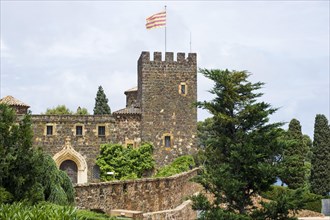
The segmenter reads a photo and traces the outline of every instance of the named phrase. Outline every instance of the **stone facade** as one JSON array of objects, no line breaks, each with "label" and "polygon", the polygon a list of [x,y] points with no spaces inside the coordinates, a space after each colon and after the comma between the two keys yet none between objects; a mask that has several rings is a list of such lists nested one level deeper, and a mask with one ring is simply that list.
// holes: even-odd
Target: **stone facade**
[{"label": "stone facade", "polygon": [[[165,55],[165,61],[162,61],[162,55],[159,51],[154,53],[154,59],[150,61],[150,56],[149,52],[142,52],[138,62],[138,102],[140,103],[142,115],[141,126],[141,139],[151,141],[155,147],[155,158],[158,164],[165,164],[171,161],[178,156],[195,152],[197,128],[197,109],[192,104],[197,101],[197,71],[196,54],[190,53],[186,59],[184,53],[177,53],[177,60],[173,60],[173,53],[167,52]],[[166,144],[165,137],[168,137],[169,144]],[[181,88],[183,84],[185,88]]]},{"label": "stone facade", "polygon": [[[154,146],[154,156],[157,166],[167,164],[180,155],[193,154],[196,150],[197,116],[197,109],[192,104],[197,101],[197,67],[196,54],[190,52],[186,58],[184,53],[177,53],[177,60],[173,60],[173,53],[167,52],[163,61],[161,52],[155,52],[152,60],[149,52],[142,52],[138,62],[137,72],[138,76],[137,87],[125,91],[126,99],[126,107],[109,115],[32,115],[34,135],[34,144],[52,155],[60,169],[63,163],[77,165],[72,167],[67,167],[71,173],[79,173],[73,177],[73,183],[83,183],[97,181],[99,171],[95,164],[99,152],[100,144],[109,143],[118,143],[125,146],[138,147],[143,142],[151,142]],[[28,106],[10,96],[1,100],[11,104],[19,112],[22,106],[27,110]]]},{"label": "stone facade", "polygon": [[[87,163],[87,173],[88,179],[85,181],[79,181],[76,183],[82,183],[88,180],[93,181],[93,176],[92,169],[95,165],[96,159],[99,153],[99,145],[105,143],[116,143],[121,136],[121,135],[116,128],[116,122],[110,115],[96,115],[98,116],[90,115],[86,116],[82,115],[33,115],[32,118],[33,122],[34,140],[34,145],[41,148],[46,152],[50,153],[53,156],[60,152],[68,145],[69,145],[83,158],[81,163]],[[99,136],[98,134],[98,126],[105,126],[105,136]],[[76,126],[82,126],[82,135],[76,135]],[[46,132],[47,126],[52,126],[52,134],[47,134]],[[71,160],[74,156],[66,153],[66,158],[63,159]],[[73,160],[78,166],[77,161]],[[57,164],[59,168],[61,164]],[[59,162],[66,161],[64,160]]]}]

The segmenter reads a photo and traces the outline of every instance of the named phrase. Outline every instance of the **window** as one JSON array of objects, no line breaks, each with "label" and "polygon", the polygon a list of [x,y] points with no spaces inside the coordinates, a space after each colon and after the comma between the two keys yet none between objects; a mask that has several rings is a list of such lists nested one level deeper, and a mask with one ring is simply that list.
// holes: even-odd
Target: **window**
[{"label": "window", "polygon": [[171,136],[165,136],[164,139],[165,147],[171,147]]},{"label": "window", "polygon": [[185,84],[187,83],[182,82],[181,84],[180,82],[179,88],[179,92],[178,90],[179,94],[180,94],[184,96],[186,96],[188,91],[187,92],[188,86]]},{"label": "window", "polygon": [[83,127],[81,126],[76,126],[76,136],[82,136],[83,134]]},{"label": "window", "polygon": [[94,165],[93,168],[93,174],[92,177],[93,175],[93,179],[100,179],[100,169],[98,165]]},{"label": "window", "polygon": [[185,89],[186,85],[181,85],[181,94],[186,94],[186,90]]},{"label": "window", "polygon": [[47,125],[46,130],[46,134],[49,135],[53,135],[53,126],[49,125]]},{"label": "window", "polygon": [[131,149],[135,148],[135,144],[133,140],[125,140],[125,145],[127,148],[131,148]]},{"label": "window", "polygon": [[98,136],[105,136],[105,126],[98,126]]}]

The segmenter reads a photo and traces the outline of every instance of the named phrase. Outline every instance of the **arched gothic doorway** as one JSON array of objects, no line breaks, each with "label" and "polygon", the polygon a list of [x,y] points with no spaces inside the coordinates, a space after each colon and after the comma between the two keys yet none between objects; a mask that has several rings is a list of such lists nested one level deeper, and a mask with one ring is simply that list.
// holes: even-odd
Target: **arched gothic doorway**
[{"label": "arched gothic doorway", "polygon": [[78,169],[77,165],[74,161],[70,160],[66,160],[62,162],[60,166],[60,170],[62,170],[66,172],[71,180],[72,183],[75,184],[77,183],[77,177]]},{"label": "arched gothic doorway", "polygon": [[67,171],[73,183],[81,184],[82,183],[87,183],[87,164],[85,158],[79,153],[73,149],[70,142],[70,138],[67,138],[65,144],[65,145],[62,150],[54,155],[53,159],[59,169]]}]

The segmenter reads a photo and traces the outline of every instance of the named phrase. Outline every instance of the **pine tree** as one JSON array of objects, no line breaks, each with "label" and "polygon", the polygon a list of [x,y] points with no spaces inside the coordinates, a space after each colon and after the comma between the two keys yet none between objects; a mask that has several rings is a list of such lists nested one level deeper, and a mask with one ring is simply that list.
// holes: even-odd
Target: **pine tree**
[{"label": "pine tree", "polygon": [[330,191],[330,134],[330,130],[329,126],[328,121],[325,115],[317,114],[315,119],[314,130],[313,151],[312,160],[311,181],[310,179],[311,187],[311,192],[321,195],[327,195]]},{"label": "pine tree", "polygon": [[[277,111],[270,104],[263,102],[257,102],[257,99],[263,94],[254,92],[263,86],[262,82],[252,83],[248,81],[248,75],[246,71],[211,70],[203,69],[200,71],[207,77],[214,81],[215,85],[210,92],[216,96],[212,101],[199,102],[198,106],[207,110],[213,115],[210,134],[205,151],[206,156],[205,169],[204,173],[198,177],[197,181],[203,185],[206,190],[214,195],[215,199],[212,204],[206,205],[205,201],[195,203],[194,207],[204,211],[205,216],[214,216],[209,219],[228,219],[228,215],[233,215],[237,211],[244,216],[248,216],[248,211],[252,206],[251,197],[270,187],[276,180],[278,170],[276,165],[278,156],[281,152],[281,148],[277,141],[281,133],[279,127],[282,123],[269,123],[269,116]],[[224,203],[227,207],[226,212],[230,210],[231,214],[225,214],[218,206]],[[241,216],[234,219],[246,219]]]},{"label": "pine tree", "polygon": [[111,112],[110,108],[108,104],[108,100],[106,96],[102,87],[103,86],[99,86],[96,96],[95,100],[94,115],[100,115],[107,114],[111,114]]},{"label": "pine tree", "polygon": [[300,122],[296,119],[292,119],[289,124],[289,128],[284,138],[285,139],[286,147],[283,154],[283,159],[281,172],[280,177],[283,182],[288,185],[289,188],[296,189],[304,186],[305,184],[306,169],[305,166],[305,159],[307,152],[307,145],[305,144],[303,135],[301,131],[301,127]]},{"label": "pine tree", "polygon": [[60,171],[51,157],[38,150],[33,147],[33,133],[30,113],[26,114],[23,119],[18,120],[13,109],[6,105],[0,103],[0,190],[1,194],[6,194],[0,196],[0,201],[10,202],[23,200],[34,203],[45,200],[64,205],[73,202],[74,194],[72,185],[68,176]]}]

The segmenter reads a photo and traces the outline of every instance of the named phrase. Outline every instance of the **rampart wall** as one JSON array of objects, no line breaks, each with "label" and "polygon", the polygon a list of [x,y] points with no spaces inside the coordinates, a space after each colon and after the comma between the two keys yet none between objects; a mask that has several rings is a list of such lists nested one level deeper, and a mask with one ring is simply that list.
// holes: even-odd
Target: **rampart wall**
[{"label": "rampart wall", "polygon": [[197,168],[188,172],[164,178],[151,178],[123,181],[115,181],[100,183],[95,183],[78,185],[75,187],[76,195],[75,201],[77,207],[85,209],[100,209],[107,213],[114,209],[120,209],[141,211],[145,213],[174,209],[180,205],[186,200],[188,196],[192,195],[197,192],[201,191],[202,187],[198,184],[190,181],[192,177],[196,176],[199,169]]}]

